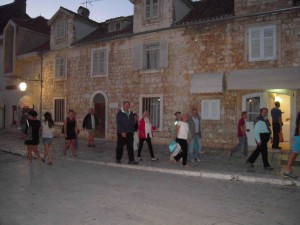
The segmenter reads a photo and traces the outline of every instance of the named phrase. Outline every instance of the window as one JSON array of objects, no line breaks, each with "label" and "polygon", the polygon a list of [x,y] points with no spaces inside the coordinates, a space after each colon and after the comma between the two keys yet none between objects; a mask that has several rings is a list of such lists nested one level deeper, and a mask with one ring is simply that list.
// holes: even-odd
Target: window
[{"label": "window", "polygon": [[66,56],[58,56],[56,57],[55,70],[55,78],[57,79],[61,79],[66,78]]},{"label": "window", "polygon": [[66,22],[64,21],[58,21],[55,26],[57,27],[55,27],[56,31],[56,39],[62,39],[66,37]]},{"label": "window", "polygon": [[109,32],[112,32],[121,30],[121,23],[119,22],[115,23],[113,23],[109,24],[109,25],[108,29],[109,27]]},{"label": "window", "polygon": [[258,27],[252,28],[249,29],[249,61],[273,60],[276,59],[276,29],[275,25],[271,25],[273,26]]},{"label": "window", "polygon": [[92,53],[91,59],[92,57],[91,69],[92,73],[91,74],[92,77],[107,76],[108,72],[108,50],[106,49],[93,49],[91,55]]},{"label": "window", "polygon": [[140,107],[141,116],[144,111],[148,111],[150,114],[151,122],[154,127],[161,129],[162,125],[162,96],[158,95],[159,96],[154,96],[141,96],[140,99],[140,103],[141,109]]},{"label": "window", "polygon": [[54,99],[54,121],[60,123],[64,122],[65,116],[65,99],[61,98],[56,98],[58,99]]},{"label": "window", "polygon": [[216,99],[211,99],[213,100],[202,100],[201,103],[201,113],[202,119],[207,120],[220,120],[220,100]]},{"label": "window", "polygon": [[154,43],[156,44],[149,44],[144,46],[144,69],[148,70],[152,70],[159,69],[160,67],[160,47],[159,43]]},{"label": "window", "polygon": [[159,0],[146,0],[145,11],[145,19],[150,19],[157,18],[159,15]]}]

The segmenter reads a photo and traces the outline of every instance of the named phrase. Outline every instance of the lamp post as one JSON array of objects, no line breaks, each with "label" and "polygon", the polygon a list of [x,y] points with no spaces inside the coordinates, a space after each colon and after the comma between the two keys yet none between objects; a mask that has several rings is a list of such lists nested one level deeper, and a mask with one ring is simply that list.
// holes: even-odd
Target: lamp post
[{"label": "lamp post", "polygon": [[42,118],[42,97],[43,81],[43,75],[42,71],[43,65],[43,52],[39,52],[40,60],[41,64],[40,62],[40,74],[39,79],[27,79],[19,84],[19,88],[21,92],[22,92],[26,91],[27,87],[27,83],[25,81],[29,82],[30,81],[35,82],[39,82],[40,84],[40,121]]}]

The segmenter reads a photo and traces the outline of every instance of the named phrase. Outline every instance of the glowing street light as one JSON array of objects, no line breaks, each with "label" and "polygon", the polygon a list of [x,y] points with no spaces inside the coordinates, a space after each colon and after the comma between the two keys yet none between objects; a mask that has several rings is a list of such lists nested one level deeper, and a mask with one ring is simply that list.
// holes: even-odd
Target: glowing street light
[{"label": "glowing street light", "polygon": [[23,92],[24,90],[25,92],[27,88],[27,84],[25,82],[21,82],[19,85],[19,89]]}]

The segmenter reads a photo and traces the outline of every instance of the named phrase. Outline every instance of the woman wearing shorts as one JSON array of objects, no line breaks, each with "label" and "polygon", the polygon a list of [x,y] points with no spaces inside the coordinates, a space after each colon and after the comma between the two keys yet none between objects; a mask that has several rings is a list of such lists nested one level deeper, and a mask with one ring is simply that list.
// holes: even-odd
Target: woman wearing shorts
[{"label": "woman wearing shorts", "polygon": [[298,112],[296,120],[296,124],[294,138],[294,143],[293,145],[291,154],[290,154],[286,170],[283,174],[283,176],[288,177],[295,179],[298,177],[294,174],[293,175],[292,169],[291,167],[297,156],[300,151],[300,112]]},{"label": "woman wearing shorts", "polygon": [[42,136],[43,142],[45,149],[44,155],[44,159],[45,161],[47,157],[48,159],[48,165],[52,165],[53,163],[50,152],[50,147],[52,142],[54,130],[54,121],[53,121],[51,113],[47,112],[44,115],[44,120],[42,123]]}]

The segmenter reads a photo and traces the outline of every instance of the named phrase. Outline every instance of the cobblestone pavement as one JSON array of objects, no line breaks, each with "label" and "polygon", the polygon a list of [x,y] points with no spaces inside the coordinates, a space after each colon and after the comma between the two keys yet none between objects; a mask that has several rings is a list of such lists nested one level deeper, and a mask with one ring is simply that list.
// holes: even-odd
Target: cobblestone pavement
[{"label": "cobblestone pavement", "polygon": [[[170,173],[194,176],[198,176],[231,180],[238,180],[250,182],[266,183],[284,185],[295,185],[300,186],[298,179],[294,180],[283,178],[282,173],[288,154],[279,150],[269,150],[269,162],[274,167],[274,171],[268,171],[263,168],[261,156],[257,159],[254,169],[247,166],[244,159],[238,151],[230,158],[227,151],[215,149],[204,149],[206,153],[200,155],[201,162],[188,163],[190,167],[186,169],[181,166],[180,161],[174,166],[169,160],[169,153],[167,145],[162,145],[154,144],[153,147],[155,155],[160,160],[151,162],[147,144],[145,142],[142,151],[143,161],[140,161],[138,166],[128,165],[128,158],[125,146],[124,149],[122,164],[115,164],[115,154],[116,142],[109,141],[101,139],[96,139],[95,144],[96,148],[88,147],[85,139],[79,139],[79,146],[74,158],[70,156],[70,148],[67,153],[67,156],[63,156],[63,150],[65,141],[61,136],[53,139],[52,150],[53,160],[59,159],[68,160],[79,160],[88,163],[98,163],[113,166],[119,166],[137,169],[154,171],[166,173]],[[0,134],[0,150],[3,151],[26,156],[26,148],[20,134],[15,132],[8,132]],[[298,164],[294,166],[294,173],[300,175],[300,168]],[[43,155],[44,149],[41,143],[38,148]],[[135,152],[135,157],[137,156],[137,152]]]}]

